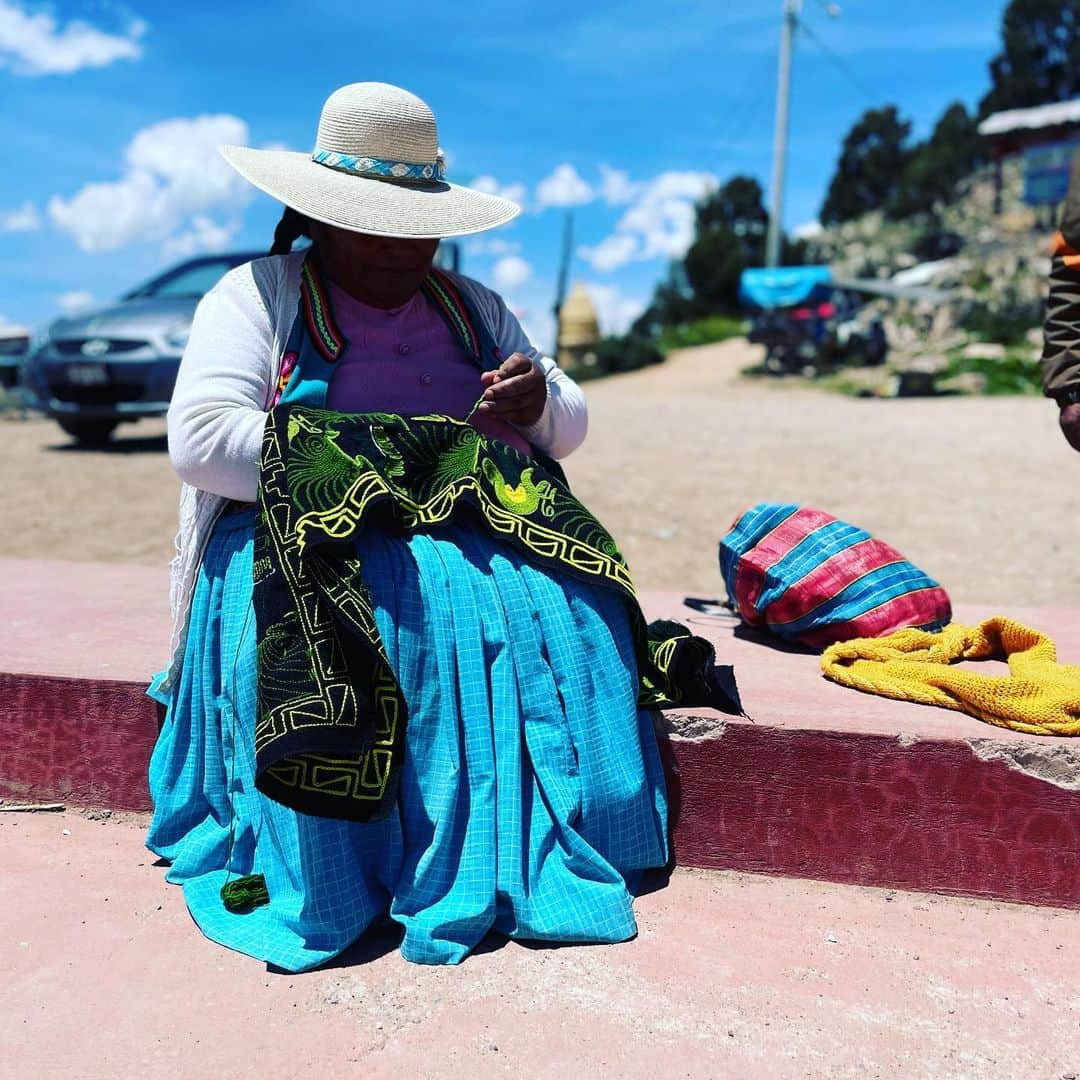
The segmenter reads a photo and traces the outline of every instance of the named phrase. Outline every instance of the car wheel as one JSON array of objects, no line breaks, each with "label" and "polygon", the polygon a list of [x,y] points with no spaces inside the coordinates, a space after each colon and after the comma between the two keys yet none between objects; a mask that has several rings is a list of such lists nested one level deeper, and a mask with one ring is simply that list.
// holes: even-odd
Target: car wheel
[{"label": "car wheel", "polygon": [[62,430],[73,437],[79,444],[90,446],[105,446],[119,422],[108,420],[92,420],[70,419],[64,418],[57,421]]}]

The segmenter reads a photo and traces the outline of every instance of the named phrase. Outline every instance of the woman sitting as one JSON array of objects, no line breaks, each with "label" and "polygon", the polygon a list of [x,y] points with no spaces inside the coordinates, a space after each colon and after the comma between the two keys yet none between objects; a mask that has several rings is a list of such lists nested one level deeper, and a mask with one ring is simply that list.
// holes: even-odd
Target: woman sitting
[{"label": "woman sitting", "polygon": [[[289,971],[303,971],[329,960],[386,915],[404,928],[403,956],[419,963],[457,963],[490,931],[541,941],[616,942],[636,933],[630,900],[640,871],[667,862],[665,790],[650,714],[641,708],[642,638],[624,594],[512,543],[471,512],[404,529],[392,515],[365,517],[349,536],[348,566],[363,569],[357,595],[374,615],[366,640],[402,705],[393,768],[375,775],[372,812],[335,814],[332,783],[309,804],[299,795],[296,762],[328,760],[284,754],[264,769],[261,749],[272,743],[276,631],[253,603],[269,574],[273,523],[265,446],[318,429],[317,447],[336,456],[325,477],[360,477],[368,459],[337,444],[354,417],[385,452],[397,418],[419,417],[453,439],[465,431],[476,462],[518,470],[495,491],[525,521],[530,457],[539,475],[559,476],[552,461],[576,450],[586,434],[586,406],[579,388],[532,345],[500,297],[472,280],[432,269],[438,239],[500,226],[519,212],[508,200],[444,183],[434,118],[422,100],[389,85],[362,82],[339,89],[325,102],[314,155],[230,147],[222,152],[242,175],[287,205],[270,256],[231,271],[199,306],[169,412],[169,454],[184,483],[173,588],[174,656],[149,691],[168,708],[149,774],[155,809],[147,846],[171,862],[168,879],[182,884],[192,916],[208,937]],[[295,678],[316,678],[318,646],[299,636],[281,653],[302,657]],[[231,883],[259,874],[259,903],[223,903]],[[285,626],[300,626],[307,596],[294,596]],[[288,738],[306,738],[294,707]],[[570,498],[553,478],[544,497]],[[292,242],[306,233],[313,247],[292,253]],[[358,761],[372,767],[377,740]]]}]

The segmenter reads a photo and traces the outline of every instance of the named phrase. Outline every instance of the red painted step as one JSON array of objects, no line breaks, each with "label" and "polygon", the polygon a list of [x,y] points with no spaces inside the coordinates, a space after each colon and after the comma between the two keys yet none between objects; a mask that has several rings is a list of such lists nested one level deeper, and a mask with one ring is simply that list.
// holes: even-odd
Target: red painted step
[{"label": "red painted step", "polygon": [[[785,651],[738,636],[734,620],[691,612],[674,594],[644,594],[647,615],[680,619],[715,641],[721,661],[734,663],[749,721],[700,710],[667,713],[663,721],[673,812],[676,860],[683,866],[735,869],[1080,908],[1080,740],[1019,735],[955,713],[862,695],[823,680],[815,656]],[[149,806],[144,771],[158,726],[157,706],[142,693],[150,674],[164,663],[168,636],[165,574],[144,568],[0,561],[0,603],[10,622],[0,656],[0,798],[141,809]],[[1080,660],[1080,611],[983,608],[957,612],[967,622],[1000,612],[1039,627],[1055,637],[1062,660]]]}]

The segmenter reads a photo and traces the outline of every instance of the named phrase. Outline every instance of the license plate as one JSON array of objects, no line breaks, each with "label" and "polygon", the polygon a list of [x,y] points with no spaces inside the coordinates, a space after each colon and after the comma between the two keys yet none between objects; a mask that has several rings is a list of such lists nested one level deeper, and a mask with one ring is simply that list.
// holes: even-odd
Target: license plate
[{"label": "license plate", "polygon": [[108,373],[106,367],[100,364],[80,364],[76,365],[69,365],[66,372],[68,381],[73,385],[84,386],[95,386],[106,385],[109,381]]}]

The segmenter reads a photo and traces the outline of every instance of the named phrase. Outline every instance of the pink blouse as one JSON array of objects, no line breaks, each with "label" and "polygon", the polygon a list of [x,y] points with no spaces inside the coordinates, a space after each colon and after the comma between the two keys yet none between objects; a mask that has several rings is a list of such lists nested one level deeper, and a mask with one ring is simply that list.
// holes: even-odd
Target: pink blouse
[{"label": "pink blouse", "polygon": [[[380,411],[409,415],[441,414],[464,420],[482,393],[480,373],[438,313],[420,292],[400,308],[380,309],[364,304],[328,281],[335,322],[349,344],[338,360],[327,391],[326,408],[344,412]],[[527,454],[531,452],[527,442],[509,422],[477,412],[470,421],[476,429]]]}]

